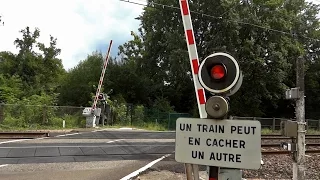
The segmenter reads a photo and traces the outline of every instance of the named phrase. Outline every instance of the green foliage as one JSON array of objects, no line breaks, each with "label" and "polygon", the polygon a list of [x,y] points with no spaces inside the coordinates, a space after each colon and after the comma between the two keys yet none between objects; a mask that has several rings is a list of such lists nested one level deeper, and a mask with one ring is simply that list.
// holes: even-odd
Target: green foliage
[{"label": "green foliage", "polygon": [[174,107],[170,106],[170,102],[165,98],[157,98],[154,103],[154,108],[160,110],[158,111],[167,112],[174,112]]},{"label": "green foliage", "polygon": [[[40,30],[36,28],[32,33],[29,27],[27,27],[19,32],[22,33],[22,38],[17,38],[14,43],[19,51],[19,53],[15,54],[8,52],[0,52],[0,74],[4,77],[10,80],[14,80],[10,77],[14,77],[16,82],[19,77],[22,85],[18,87],[24,90],[21,95],[26,97],[37,94],[46,93],[50,94],[55,93],[57,87],[60,79],[64,72],[61,60],[57,58],[61,50],[56,47],[56,39],[50,36],[50,44],[48,48],[42,43],[37,41],[40,35]],[[40,53],[35,53],[34,47],[39,47]]]},{"label": "green foliage", "polygon": [[39,106],[40,104],[45,105],[52,105],[52,104],[55,100],[53,96],[43,94],[39,95],[33,95],[27,98],[24,98],[16,103],[16,105],[8,106],[6,107],[4,124],[9,124],[7,125],[13,126],[15,125],[19,127],[27,127],[33,124],[50,124],[50,120],[55,117],[54,116],[54,108],[48,108],[45,106]]},{"label": "green foliage", "polygon": [[[198,13],[192,13],[192,21],[200,61],[214,52],[226,52],[237,58],[244,75],[243,84],[239,91],[230,98],[231,114],[238,116],[294,117],[293,102],[284,99],[285,89],[295,86],[295,62],[298,57],[304,57],[306,66],[305,86],[306,92],[306,118],[320,118],[319,96],[320,90],[320,40],[320,23],[317,17],[320,6],[302,1],[291,2],[282,0],[252,1],[227,1],[195,0],[189,2],[190,9],[202,13],[211,15],[213,17],[203,16]],[[198,117],[198,109],[191,71],[183,24],[180,11],[166,6],[155,6],[156,8],[145,7],[143,13],[136,19],[140,20],[140,26],[136,33],[131,31],[132,39],[119,47],[118,57],[110,57],[101,91],[105,93],[112,89],[112,93],[107,101],[111,106],[112,116],[114,124],[125,125],[131,124],[150,128],[156,126],[163,127],[172,126],[170,113],[181,112],[186,114],[176,114],[177,116],[190,114],[194,117]],[[61,60],[58,56],[62,50],[57,47],[57,39],[52,36],[49,37],[50,43],[46,45],[38,40],[40,36],[40,29],[36,28],[32,30],[28,26],[20,31],[22,36],[13,41],[18,50],[17,54],[5,51],[0,52],[0,102],[18,105],[6,107],[2,125],[23,127],[40,126],[60,127],[65,119],[67,127],[84,126],[85,118],[81,116],[81,111],[74,113],[61,112],[55,105],[91,106],[95,95],[103,64],[104,58],[101,52],[94,52],[79,62],[77,66],[68,71],[64,71]],[[147,4],[151,6],[155,2],[171,6],[179,7],[179,2],[170,0],[149,0]],[[133,104],[133,110],[128,110],[128,104]],[[297,36],[289,35],[294,32]]]},{"label": "green foliage", "polygon": [[144,124],[137,127],[148,130],[159,131],[166,131],[167,129],[168,128],[164,125],[156,123],[150,122],[146,123],[144,123]]},{"label": "green foliage", "polygon": [[137,105],[134,109],[134,116],[133,120],[135,125],[143,124],[145,117],[145,113],[144,115],[145,109],[145,107],[141,105]]},{"label": "green foliage", "polygon": [[[40,35],[40,30],[36,28],[33,33],[28,26],[25,29],[21,30],[22,38],[17,38],[14,43],[19,51],[17,55],[10,52],[0,52],[0,102],[3,102],[7,104],[16,104],[6,106],[4,116],[4,120],[2,124],[14,127],[26,128],[35,125],[52,125],[52,120],[57,117],[54,115],[55,109],[46,107],[48,106],[56,105],[58,96],[57,89],[61,79],[64,74],[64,70],[60,59],[57,58],[61,50],[56,47],[56,39],[50,35],[50,43],[48,47],[42,43],[37,41]],[[33,48],[38,47],[40,53],[37,53]]]},{"label": "green foliage", "polygon": [[[293,32],[299,35],[308,36],[319,40],[319,21],[316,16],[320,7],[300,1],[293,4],[282,1],[257,1],[253,2],[229,1],[190,1],[190,9],[217,17],[223,15],[223,18],[211,18],[194,13],[192,15],[194,31],[200,60],[217,51],[227,52],[236,58],[239,62],[244,74],[244,81],[240,91],[231,98],[232,114],[247,116],[270,116],[293,115],[292,109],[288,108],[289,102],[284,100],[284,92],[286,88],[294,86],[296,80],[291,76],[294,71],[294,62],[301,55],[311,56],[315,61],[319,61],[319,47],[319,43],[307,38],[296,38],[282,33],[271,31],[267,28],[277,29],[286,32]],[[190,65],[186,45],[183,25],[180,12],[170,8],[159,8],[145,8],[145,12],[138,18],[141,22],[140,32],[144,47],[144,56],[136,61],[147,67],[144,71],[153,82],[159,86],[156,91],[156,97],[167,97],[176,110],[191,112],[194,108],[195,96],[190,71]],[[147,2],[150,6],[153,2],[179,7],[178,1],[164,0],[158,1],[152,0]],[[256,24],[266,27],[265,29],[249,24]],[[165,81],[169,85],[160,85]]]},{"label": "green foliage", "polygon": [[[30,129],[53,128],[62,128],[63,120],[65,121],[66,128],[81,127],[85,127],[85,119],[81,113],[82,109],[79,109],[70,114],[66,113],[60,114],[64,110],[55,106],[49,106],[43,105],[41,106],[32,104],[40,104],[40,103],[44,104],[50,100],[50,96],[43,95],[41,96],[34,96],[29,99],[24,99],[21,104],[9,105],[1,106],[0,108],[4,113],[4,118],[2,122],[1,121],[1,126],[6,126],[10,128],[25,128]],[[70,106],[69,109],[73,109]],[[65,108],[68,109],[68,107]]]},{"label": "green foliage", "polygon": [[61,86],[59,90],[60,95],[59,98],[59,104],[63,105],[78,106],[91,106],[88,101],[92,101],[95,94],[98,83],[100,76],[102,68],[103,62],[103,58],[102,54],[97,52],[93,52],[92,54],[88,56],[85,60],[80,61],[78,65],[70,70],[61,83]]},{"label": "green foliage", "polygon": [[13,103],[17,101],[21,96],[22,92],[21,87],[22,89],[22,83],[20,78],[16,76],[6,77],[2,74],[0,74],[0,102],[7,103]]}]

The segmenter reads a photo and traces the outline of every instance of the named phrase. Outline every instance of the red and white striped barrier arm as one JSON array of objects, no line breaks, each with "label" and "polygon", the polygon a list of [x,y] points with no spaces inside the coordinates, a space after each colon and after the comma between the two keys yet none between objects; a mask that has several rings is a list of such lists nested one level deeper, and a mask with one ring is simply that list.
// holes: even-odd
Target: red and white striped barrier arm
[{"label": "red and white striped barrier arm", "polygon": [[105,58],[104,64],[100,78],[97,91],[96,90],[96,95],[94,100],[92,108],[92,113],[95,110],[99,94],[100,94],[101,87],[103,83],[105,73],[109,57],[110,53],[110,50],[112,45],[112,41],[111,39],[107,53],[106,60]]},{"label": "red and white striped barrier arm", "polygon": [[198,106],[200,117],[201,118],[207,118],[207,114],[205,108],[206,98],[204,88],[200,85],[198,77],[199,62],[196,44],[194,34],[191,18],[188,1],[186,0],[179,0],[180,4],[181,13],[184,27],[187,44],[190,61],[192,72],[194,83],[197,99]]}]

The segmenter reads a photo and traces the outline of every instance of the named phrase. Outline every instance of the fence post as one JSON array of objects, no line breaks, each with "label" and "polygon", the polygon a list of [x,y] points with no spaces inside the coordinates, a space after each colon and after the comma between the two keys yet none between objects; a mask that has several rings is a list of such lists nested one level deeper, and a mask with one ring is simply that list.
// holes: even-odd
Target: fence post
[{"label": "fence post", "polygon": [[275,131],[275,124],[276,124],[275,120],[276,120],[274,116],[273,119],[272,130]]},{"label": "fence post", "polygon": [[48,123],[47,118],[47,107],[48,106],[44,105],[42,111],[43,109],[43,124]]},{"label": "fence post", "polygon": [[168,116],[168,130],[170,130],[170,125],[171,119],[170,115],[171,113],[169,111]]},{"label": "fence post", "polygon": [[4,121],[4,103],[0,103],[0,123]]}]

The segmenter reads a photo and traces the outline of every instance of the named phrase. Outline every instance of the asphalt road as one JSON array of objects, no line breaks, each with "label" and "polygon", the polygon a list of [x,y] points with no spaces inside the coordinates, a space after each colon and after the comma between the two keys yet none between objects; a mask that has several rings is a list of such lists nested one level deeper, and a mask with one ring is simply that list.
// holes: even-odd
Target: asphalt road
[{"label": "asphalt road", "polygon": [[[172,154],[174,151],[175,132],[152,132],[133,130],[102,130],[104,131],[74,133],[70,134],[58,134],[54,137],[18,141],[14,140],[0,140],[0,179],[16,180],[53,179],[80,180],[84,179],[89,180],[118,180],[145,166],[149,163],[167,154]],[[173,165],[174,161],[174,154],[162,160],[158,166],[162,164],[175,168],[179,166]]]}]

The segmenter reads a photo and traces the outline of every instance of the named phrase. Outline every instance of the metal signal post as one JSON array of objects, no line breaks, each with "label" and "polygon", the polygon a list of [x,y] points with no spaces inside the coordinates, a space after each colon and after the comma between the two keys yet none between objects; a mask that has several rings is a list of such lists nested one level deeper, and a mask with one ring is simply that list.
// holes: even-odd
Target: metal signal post
[{"label": "metal signal post", "polygon": [[[227,115],[229,111],[229,97],[237,92],[242,84],[243,77],[239,66],[236,60],[230,55],[226,53],[215,53],[210,55],[199,64],[195,38],[193,30],[189,7],[188,0],[179,0],[190,62],[200,118],[177,118],[176,125],[175,161],[185,163],[187,180],[199,180],[198,164],[207,165],[209,170],[208,175],[209,180],[232,179],[241,179],[241,173],[240,168],[249,169],[258,169],[261,165],[261,152],[258,151],[261,147],[261,125],[259,121],[237,120],[228,120]],[[207,99],[205,95],[205,90],[211,93],[211,97]],[[224,146],[215,144],[216,141],[227,143]],[[243,129],[247,129],[252,129],[243,134]],[[241,146],[231,143],[233,142],[239,142]],[[219,131],[219,133],[213,135],[214,131]],[[220,159],[224,155],[224,160]],[[208,132],[209,127],[211,132]]]},{"label": "metal signal post", "polygon": [[286,145],[287,144],[293,147],[289,149],[284,146],[285,149],[292,151],[293,159],[293,180],[305,179],[305,139],[306,129],[305,112],[304,79],[305,74],[304,69],[304,59],[300,56],[296,61],[296,83],[297,87],[286,90],[286,99],[296,100],[295,112],[296,114],[296,121],[283,121],[281,124],[282,135],[289,137],[291,137],[293,141],[292,144],[284,143],[282,144]]},{"label": "metal signal post", "polygon": [[193,175],[197,179],[199,175],[197,169],[195,170],[199,164],[208,166],[208,180],[218,180],[227,179],[240,180],[242,176],[240,169],[259,169],[261,165],[261,152],[259,151],[261,147],[261,125],[259,121],[245,120],[231,120],[227,118],[228,113],[230,109],[229,101],[229,97],[238,91],[241,86],[243,77],[237,61],[233,57],[226,53],[216,53],[209,56],[202,61],[199,67],[199,80],[200,84],[204,89],[212,94],[207,100],[205,104],[205,109],[207,114],[207,118],[178,118],[176,122],[175,161],[186,163],[186,169],[187,179],[192,179],[192,167],[194,168]]}]

